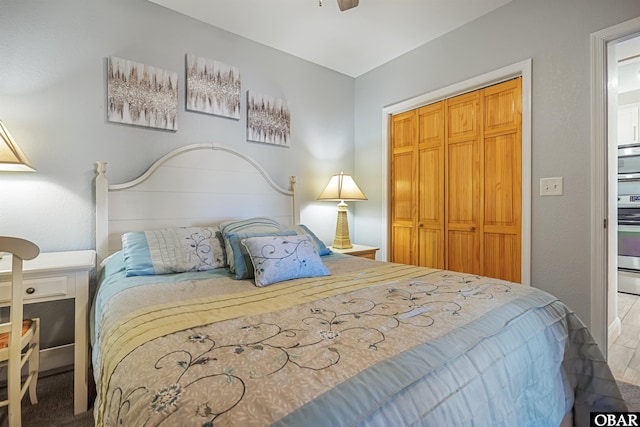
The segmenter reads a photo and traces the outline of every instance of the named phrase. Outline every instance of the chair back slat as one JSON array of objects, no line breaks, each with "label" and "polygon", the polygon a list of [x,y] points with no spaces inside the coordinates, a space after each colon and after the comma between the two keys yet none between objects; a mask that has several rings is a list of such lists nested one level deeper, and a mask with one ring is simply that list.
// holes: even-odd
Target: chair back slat
[{"label": "chair back slat", "polygon": [[39,255],[39,247],[32,242],[24,239],[12,237],[0,236],[0,252],[8,252],[12,254],[11,289],[11,296],[9,320],[10,326],[9,346],[10,356],[19,355],[20,349],[19,343],[21,339],[22,324],[23,316],[23,288],[22,284],[23,272],[23,261],[33,259]]},{"label": "chair back slat", "polygon": [[[0,325],[0,333],[9,332],[7,354],[8,352],[8,369],[7,374],[8,394],[8,419],[10,427],[21,425],[21,399],[24,393],[20,379],[20,371],[24,362],[21,357],[22,347],[23,311],[23,261],[34,259],[40,252],[39,247],[32,242],[19,238],[0,236],[0,252],[7,252],[12,255],[11,270],[11,293],[9,321]],[[37,354],[29,358],[29,379],[37,378],[32,385],[24,385],[29,387],[32,403],[37,402],[35,387],[37,379],[38,364]],[[39,351],[39,330],[34,329],[32,341],[30,342],[28,351],[30,355]],[[34,321],[37,329],[38,322]]]}]

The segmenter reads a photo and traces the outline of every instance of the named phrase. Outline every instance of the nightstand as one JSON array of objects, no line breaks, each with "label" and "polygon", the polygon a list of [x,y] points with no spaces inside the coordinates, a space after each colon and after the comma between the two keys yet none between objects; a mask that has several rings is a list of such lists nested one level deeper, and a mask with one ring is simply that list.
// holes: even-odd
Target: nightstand
[{"label": "nightstand", "polygon": [[330,247],[329,249],[336,253],[346,254],[358,257],[364,258],[371,259],[375,260],[376,251],[380,248],[354,244],[352,248],[345,249],[341,249]]},{"label": "nightstand", "polygon": [[[89,279],[91,272],[95,267],[96,258],[95,251],[91,250],[40,253],[37,258],[23,263],[23,272],[24,304],[28,304],[69,299],[75,299],[74,366],[74,414],[79,414],[87,411],[88,406],[89,330]],[[0,306],[7,305],[10,295],[10,285],[11,255],[5,255],[0,261]]]}]

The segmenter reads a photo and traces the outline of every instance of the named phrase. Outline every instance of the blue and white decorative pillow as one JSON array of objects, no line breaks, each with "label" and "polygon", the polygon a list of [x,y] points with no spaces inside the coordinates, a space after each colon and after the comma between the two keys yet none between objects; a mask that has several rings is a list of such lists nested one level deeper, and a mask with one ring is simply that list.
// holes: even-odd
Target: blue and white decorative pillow
[{"label": "blue and white decorative pillow", "polygon": [[126,233],[122,235],[122,249],[127,276],[168,274],[191,271],[201,271],[224,267],[226,266],[224,250],[222,246],[221,233],[217,227],[184,227]]},{"label": "blue and white decorative pillow", "polygon": [[298,234],[293,230],[275,232],[274,231],[263,233],[228,233],[224,236],[226,244],[231,248],[231,252],[227,252],[227,260],[230,267],[233,263],[234,268],[229,270],[234,274],[234,278],[239,280],[244,279],[249,279],[254,277],[254,268],[246,247],[241,243],[244,239],[252,237],[275,236],[290,236]]},{"label": "blue and white decorative pillow", "polygon": [[228,265],[231,272],[235,274],[235,260],[233,248],[228,238],[228,235],[242,233],[275,233],[287,230],[287,228],[276,221],[272,219],[264,217],[256,217],[240,220],[227,221],[219,224],[220,231],[221,231],[224,243],[224,248],[226,252]]},{"label": "blue and white decorative pillow", "polygon": [[323,276],[330,275],[328,268],[324,265],[310,235],[294,235],[292,236],[268,236],[247,238],[242,240],[242,244],[246,247],[254,266],[255,282],[257,286],[264,286],[282,281],[298,278]]}]

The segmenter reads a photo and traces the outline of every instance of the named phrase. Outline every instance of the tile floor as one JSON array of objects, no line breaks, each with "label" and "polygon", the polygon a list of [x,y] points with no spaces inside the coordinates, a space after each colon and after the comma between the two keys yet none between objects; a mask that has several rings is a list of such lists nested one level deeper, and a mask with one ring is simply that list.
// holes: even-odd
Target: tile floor
[{"label": "tile floor", "polygon": [[614,342],[609,344],[608,359],[609,365],[616,379],[622,381],[636,385],[640,385],[640,296],[622,293],[618,293],[618,312],[622,323],[621,334]]}]

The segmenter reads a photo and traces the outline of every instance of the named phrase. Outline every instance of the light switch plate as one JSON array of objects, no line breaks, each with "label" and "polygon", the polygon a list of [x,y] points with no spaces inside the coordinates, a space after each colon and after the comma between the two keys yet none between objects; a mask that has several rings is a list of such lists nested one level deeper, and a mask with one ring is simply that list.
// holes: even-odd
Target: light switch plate
[{"label": "light switch plate", "polygon": [[540,196],[558,196],[563,195],[563,177],[550,177],[548,178],[540,178]]}]

